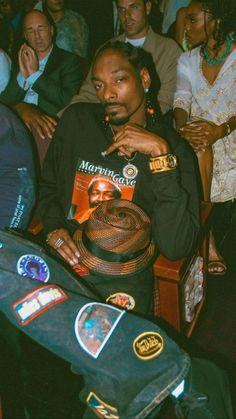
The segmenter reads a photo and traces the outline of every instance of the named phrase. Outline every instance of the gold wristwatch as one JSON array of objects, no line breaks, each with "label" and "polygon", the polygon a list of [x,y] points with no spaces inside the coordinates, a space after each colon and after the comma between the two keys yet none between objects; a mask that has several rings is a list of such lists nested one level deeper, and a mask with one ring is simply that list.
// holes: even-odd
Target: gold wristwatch
[{"label": "gold wristwatch", "polygon": [[151,158],[149,162],[149,166],[152,173],[157,173],[166,171],[173,170],[177,167],[177,157],[173,154],[172,154],[168,153],[170,154],[165,154],[155,157]]}]

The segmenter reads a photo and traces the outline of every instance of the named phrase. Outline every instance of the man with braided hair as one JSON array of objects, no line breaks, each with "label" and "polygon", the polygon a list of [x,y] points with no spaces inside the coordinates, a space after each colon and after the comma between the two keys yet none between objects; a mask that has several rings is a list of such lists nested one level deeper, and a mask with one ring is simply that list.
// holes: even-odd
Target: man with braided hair
[{"label": "man with braided hair", "polygon": [[[171,259],[176,259],[187,255],[195,245],[199,227],[199,201],[197,179],[195,168],[194,154],[188,144],[181,140],[176,131],[168,128],[155,113],[156,104],[152,105],[154,96],[149,89],[152,84],[150,73],[143,60],[143,50],[134,47],[128,43],[116,41],[107,44],[99,51],[93,64],[93,85],[100,103],[96,104],[81,103],[72,105],[65,111],[60,121],[45,161],[40,194],[39,210],[49,245],[54,248],[72,267],[78,263],[78,251],[71,237],[77,227],[83,229],[83,225],[77,224],[71,215],[74,203],[80,208],[85,208],[84,201],[88,201],[86,192],[88,183],[94,175],[101,174],[109,178],[118,185],[122,192],[121,197],[133,201],[145,210],[153,221],[153,235],[160,253]],[[76,202],[72,199],[76,194]]]}]

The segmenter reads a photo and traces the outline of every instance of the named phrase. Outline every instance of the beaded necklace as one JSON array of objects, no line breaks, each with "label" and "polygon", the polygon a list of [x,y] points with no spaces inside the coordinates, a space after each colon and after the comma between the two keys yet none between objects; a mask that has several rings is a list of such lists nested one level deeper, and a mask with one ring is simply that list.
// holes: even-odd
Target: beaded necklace
[{"label": "beaded necklace", "polygon": [[219,64],[224,62],[226,58],[230,53],[231,48],[233,40],[232,37],[228,36],[226,38],[226,46],[225,50],[221,56],[213,58],[209,56],[207,49],[205,45],[201,47],[201,53],[203,57],[207,64],[208,64],[211,66],[215,66]]}]

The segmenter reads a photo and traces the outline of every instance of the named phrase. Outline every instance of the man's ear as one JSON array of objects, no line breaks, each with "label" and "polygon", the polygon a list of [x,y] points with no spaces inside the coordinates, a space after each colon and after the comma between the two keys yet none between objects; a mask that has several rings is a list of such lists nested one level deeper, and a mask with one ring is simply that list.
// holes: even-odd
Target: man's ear
[{"label": "man's ear", "polygon": [[152,4],[150,0],[148,0],[146,3],[145,8],[146,6],[146,14],[149,16],[151,12]]},{"label": "man's ear", "polygon": [[52,27],[50,27],[52,39],[54,39],[54,29],[52,25],[50,26]]},{"label": "man's ear", "polygon": [[142,82],[143,88],[146,89],[150,88],[151,83],[151,79],[148,69],[145,67],[143,67],[140,72],[140,74]]}]

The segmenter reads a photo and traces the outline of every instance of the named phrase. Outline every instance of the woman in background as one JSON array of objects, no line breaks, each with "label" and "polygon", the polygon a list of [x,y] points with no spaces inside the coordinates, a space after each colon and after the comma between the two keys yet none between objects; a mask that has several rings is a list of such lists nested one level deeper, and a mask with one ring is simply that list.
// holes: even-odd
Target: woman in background
[{"label": "woman in background", "polygon": [[[180,55],[177,72],[177,85],[174,103],[174,111],[176,128],[189,143],[197,154],[202,179],[203,193],[204,200],[229,205],[236,199],[236,73],[236,44],[234,39],[236,24],[236,9],[235,0],[210,0],[198,1],[192,0],[186,10],[185,25],[186,37],[189,45],[197,47]],[[217,250],[214,237],[211,232],[210,239],[208,272],[212,274],[224,274],[226,270],[225,262]]]}]

